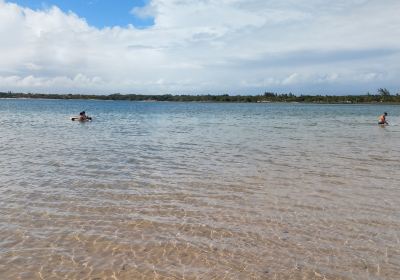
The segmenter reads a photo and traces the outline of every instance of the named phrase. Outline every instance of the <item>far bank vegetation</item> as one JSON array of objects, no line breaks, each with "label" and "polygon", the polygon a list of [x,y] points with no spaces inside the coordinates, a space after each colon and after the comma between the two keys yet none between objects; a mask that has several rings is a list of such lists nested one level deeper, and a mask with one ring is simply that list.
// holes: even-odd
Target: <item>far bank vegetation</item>
[{"label": "far bank vegetation", "polygon": [[280,93],[268,92],[258,95],[227,95],[229,94],[213,95],[209,94],[203,95],[180,95],[162,94],[158,95],[128,94],[124,95],[118,93],[107,95],[79,94],[56,94],[26,93],[0,92],[0,98],[17,98],[60,99],[85,99],[108,100],[144,101],[159,101],[182,102],[225,102],[248,103],[290,102],[309,103],[349,104],[368,103],[400,103],[400,93],[393,95],[385,88],[379,88],[375,94],[368,93],[363,95],[295,95],[291,93]]}]

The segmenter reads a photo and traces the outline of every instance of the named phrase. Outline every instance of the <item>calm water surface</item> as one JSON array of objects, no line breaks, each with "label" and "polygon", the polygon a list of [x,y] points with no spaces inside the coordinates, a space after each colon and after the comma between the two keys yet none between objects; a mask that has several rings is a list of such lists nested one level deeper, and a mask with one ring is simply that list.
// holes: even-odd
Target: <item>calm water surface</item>
[{"label": "calm water surface", "polygon": [[[0,101],[0,279],[400,279],[400,106],[375,105],[234,104],[162,103],[33,100],[4,100]],[[89,123],[71,122],[69,117],[85,109],[95,120]],[[383,128],[376,125],[377,116],[388,111],[390,126]]]}]

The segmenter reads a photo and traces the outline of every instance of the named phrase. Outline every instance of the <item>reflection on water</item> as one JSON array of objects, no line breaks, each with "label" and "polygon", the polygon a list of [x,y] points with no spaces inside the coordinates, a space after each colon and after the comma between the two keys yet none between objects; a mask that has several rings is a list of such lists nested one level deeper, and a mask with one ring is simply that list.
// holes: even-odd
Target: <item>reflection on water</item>
[{"label": "reflection on water", "polygon": [[[397,279],[400,273],[400,219],[399,186],[400,126],[378,127],[375,123],[380,112],[389,111],[393,125],[399,122],[400,106],[342,106],[283,104],[216,104],[25,100],[0,100],[0,279]],[[95,118],[92,123],[69,122],[69,116],[84,109]]]}]

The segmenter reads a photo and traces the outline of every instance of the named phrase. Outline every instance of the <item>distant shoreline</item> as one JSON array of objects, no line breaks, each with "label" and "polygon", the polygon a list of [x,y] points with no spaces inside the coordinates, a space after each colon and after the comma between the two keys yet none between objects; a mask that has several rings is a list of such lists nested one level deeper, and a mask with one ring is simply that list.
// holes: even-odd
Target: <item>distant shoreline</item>
[{"label": "distant shoreline", "polygon": [[124,95],[120,94],[102,95],[65,94],[16,93],[8,92],[0,92],[0,99],[41,99],[64,100],[91,100],[114,101],[130,101],[153,102],[188,102],[211,103],[297,103],[320,104],[391,104],[396,105],[400,104],[400,94],[383,96],[378,94],[374,95],[369,94],[363,95],[345,95],[341,96],[327,95],[302,95],[298,96],[291,94],[264,93],[263,95],[178,95],[146,95],[130,94]]}]

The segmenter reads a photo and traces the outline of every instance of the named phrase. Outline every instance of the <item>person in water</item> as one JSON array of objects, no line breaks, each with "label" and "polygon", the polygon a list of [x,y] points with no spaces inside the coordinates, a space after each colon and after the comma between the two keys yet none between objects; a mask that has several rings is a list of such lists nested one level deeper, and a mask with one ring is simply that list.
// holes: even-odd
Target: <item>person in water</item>
[{"label": "person in water", "polygon": [[84,121],[88,119],[88,118],[85,113],[85,111],[81,111],[83,112],[80,112],[79,121]]},{"label": "person in water", "polygon": [[378,120],[378,124],[383,125],[388,125],[388,122],[386,120],[387,112],[384,112],[384,114],[380,116]]}]

